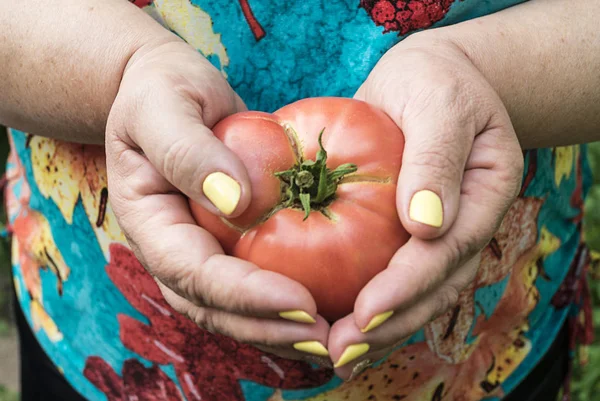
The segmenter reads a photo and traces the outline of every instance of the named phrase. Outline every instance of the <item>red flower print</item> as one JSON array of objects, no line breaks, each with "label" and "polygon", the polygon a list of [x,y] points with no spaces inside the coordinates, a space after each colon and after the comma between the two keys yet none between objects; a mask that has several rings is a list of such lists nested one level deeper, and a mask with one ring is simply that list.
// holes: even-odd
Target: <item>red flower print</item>
[{"label": "red flower print", "polygon": [[405,1],[387,0],[360,0],[360,7],[364,8],[376,24],[384,27],[384,32],[396,31],[403,35],[416,30],[427,28],[439,21],[445,16],[454,0],[409,0]]},{"label": "red flower print", "polygon": [[[130,250],[122,245],[114,243],[110,247],[111,260],[106,269],[109,277],[130,303],[150,321],[148,325],[126,315],[118,315],[120,326],[120,338],[125,347],[157,365],[173,364],[182,392],[187,400],[221,401],[243,401],[244,397],[238,380],[249,380],[269,387],[285,389],[297,389],[317,387],[326,383],[334,376],[330,369],[314,369],[307,363],[283,359],[260,351],[248,345],[240,344],[227,337],[213,334],[201,329],[188,319],[171,309],[162,296],[156,284]],[[122,397],[130,394],[137,395],[140,400],[177,400],[181,398],[142,398],[139,394],[167,389],[167,378],[158,372],[131,367],[136,361],[127,361],[124,366],[122,379],[95,358],[89,358],[86,367],[86,377],[110,397],[120,393]],[[125,375],[133,370],[141,379],[133,380]],[[133,399],[125,397],[116,399]]]}]

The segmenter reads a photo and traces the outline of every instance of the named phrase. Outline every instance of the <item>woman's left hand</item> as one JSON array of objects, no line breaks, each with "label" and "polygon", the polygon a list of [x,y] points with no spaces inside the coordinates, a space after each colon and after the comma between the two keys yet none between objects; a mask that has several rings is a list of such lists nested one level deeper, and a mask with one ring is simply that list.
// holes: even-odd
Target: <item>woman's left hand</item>
[{"label": "woman's left hand", "polygon": [[379,62],[355,96],[383,109],[404,132],[406,143],[397,191],[397,209],[403,225],[413,236],[394,256],[387,269],[375,277],[360,293],[353,313],[335,323],[330,331],[328,347],[338,375],[345,379],[355,376],[365,367],[381,358],[429,322],[444,313],[458,301],[459,294],[475,277],[479,264],[479,252],[491,239],[520,189],[523,169],[523,154],[506,109],[496,92],[460,49],[449,43],[424,41],[415,35],[390,50]]}]

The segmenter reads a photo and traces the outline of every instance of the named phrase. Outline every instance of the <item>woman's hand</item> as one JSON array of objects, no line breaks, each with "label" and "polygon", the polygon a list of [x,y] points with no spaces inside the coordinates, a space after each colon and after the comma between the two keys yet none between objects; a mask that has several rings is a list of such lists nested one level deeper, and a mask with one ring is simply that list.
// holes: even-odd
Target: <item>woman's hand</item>
[{"label": "woman's hand", "polygon": [[258,269],[255,265],[223,254],[223,250],[215,238],[196,224],[190,212],[187,196],[217,214],[235,216],[243,212],[249,203],[251,187],[245,167],[239,159],[212,134],[211,127],[226,116],[245,109],[244,104],[217,70],[195,50],[183,42],[173,41],[149,48],[142,48],[128,63],[115,101],[109,115],[106,136],[107,164],[111,205],[136,255],[155,278],[166,299],[176,310],[188,316],[200,326],[289,358],[304,358],[310,355],[325,357],[329,326],[317,313],[314,300],[303,286],[281,275]]},{"label": "woman's hand", "polygon": [[519,190],[523,171],[523,155],[506,109],[496,92],[460,49],[445,42],[424,42],[410,38],[389,51],[380,61],[355,96],[377,106],[388,113],[405,134],[406,142],[397,193],[397,207],[401,221],[413,238],[394,255],[387,269],[375,277],[360,293],[355,305],[354,313],[335,323],[331,329],[328,346],[339,376],[346,378],[386,355],[394,347],[455,304],[461,291],[474,279],[479,263],[479,252],[492,237]]}]

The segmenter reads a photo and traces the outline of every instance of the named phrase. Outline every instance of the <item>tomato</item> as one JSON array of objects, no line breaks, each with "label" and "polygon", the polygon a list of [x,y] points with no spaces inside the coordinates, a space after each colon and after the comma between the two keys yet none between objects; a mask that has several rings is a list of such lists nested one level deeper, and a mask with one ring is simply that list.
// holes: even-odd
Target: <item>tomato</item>
[{"label": "tomato", "polygon": [[385,113],[361,101],[344,98],[309,98],[290,104],[271,114],[251,111],[236,114],[223,120],[214,127],[214,134],[239,156],[247,168],[252,186],[252,196],[249,208],[239,217],[226,219],[213,215],[196,203],[191,202],[192,211],[198,223],[218,238],[226,253],[249,261],[264,269],[283,274],[303,284],[313,295],[320,314],[329,321],[334,321],[352,312],[357,295],[367,282],[386,267],[393,255],[409,238],[399,219],[396,207],[396,187],[404,146],[404,134]]}]

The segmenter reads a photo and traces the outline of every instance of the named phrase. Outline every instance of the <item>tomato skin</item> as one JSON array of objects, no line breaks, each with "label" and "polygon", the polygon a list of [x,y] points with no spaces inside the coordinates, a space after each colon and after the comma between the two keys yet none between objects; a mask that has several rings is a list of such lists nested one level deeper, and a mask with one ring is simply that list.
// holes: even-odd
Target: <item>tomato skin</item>
[{"label": "tomato skin", "polygon": [[[247,168],[252,186],[252,198],[249,208],[239,217],[226,220],[212,215],[198,204],[190,202],[192,211],[198,223],[218,238],[226,253],[252,262],[261,268],[283,274],[303,284],[315,298],[319,313],[329,321],[335,321],[352,312],[357,295],[370,279],[385,268],[393,255],[408,239],[409,235],[401,225],[396,208],[396,187],[404,145],[404,136],[394,122],[384,113],[361,101],[343,98],[309,98],[286,106],[272,114],[257,112],[244,112],[226,118],[214,128],[214,134],[239,156]],[[323,145],[327,152],[327,165],[331,170],[345,163],[355,163],[359,169],[340,182],[334,199],[326,207],[327,215],[313,210],[305,221],[302,209],[286,208],[273,212],[282,201],[281,182],[273,173],[290,169],[298,162],[298,153],[305,159],[315,160],[318,149],[318,135],[324,128]]]}]

